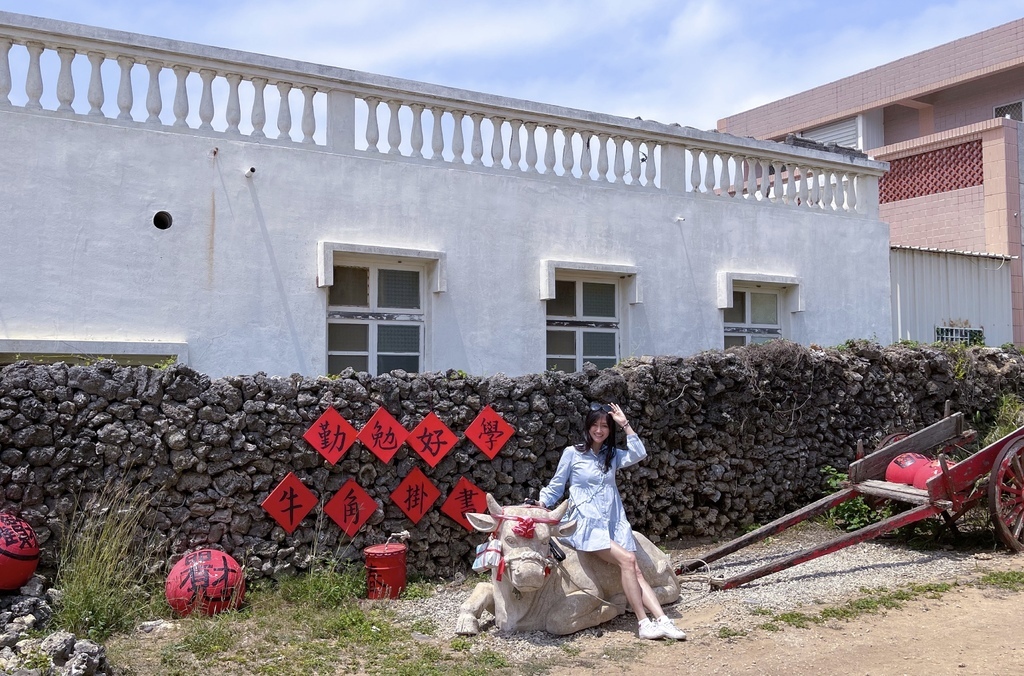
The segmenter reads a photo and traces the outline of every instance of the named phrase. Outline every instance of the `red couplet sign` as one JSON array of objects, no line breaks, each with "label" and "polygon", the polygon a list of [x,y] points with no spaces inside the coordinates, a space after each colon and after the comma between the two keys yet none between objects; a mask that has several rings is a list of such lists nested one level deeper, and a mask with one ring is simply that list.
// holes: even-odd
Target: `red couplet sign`
[{"label": "red couplet sign", "polygon": [[384,463],[389,463],[406,439],[408,433],[388,411],[381,406],[360,430],[357,439]]},{"label": "red couplet sign", "polygon": [[435,467],[454,446],[458,441],[458,437],[431,411],[410,434],[406,441],[409,446],[420,455],[431,468]]},{"label": "red couplet sign", "polygon": [[406,515],[414,524],[418,523],[440,495],[439,491],[427,477],[418,468],[414,468],[396,488],[391,495],[392,500]]},{"label": "red couplet sign", "polygon": [[441,511],[469,531],[475,530],[465,516],[466,513],[487,513],[486,493],[463,476],[459,480],[441,507]]},{"label": "red couplet sign", "polygon": [[377,504],[363,488],[350,478],[329,501],[324,508],[325,512],[349,537],[353,537],[377,509]]},{"label": "red couplet sign", "polygon": [[514,435],[515,429],[488,405],[482,410],[467,429],[465,435],[470,440],[489,458],[493,460],[504,445]]},{"label": "red couplet sign", "polygon": [[332,465],[340,461],[356,439],[356,429],[344,419],[336,409],[330,407],[310,426],[302,437]]},{"label": "red couplet sign", "polygon": [[316,506],[317,498],[301,481],[294,473],[290,472],[286,476],[260,505],[288,534],[292,534],[301,521]]}]

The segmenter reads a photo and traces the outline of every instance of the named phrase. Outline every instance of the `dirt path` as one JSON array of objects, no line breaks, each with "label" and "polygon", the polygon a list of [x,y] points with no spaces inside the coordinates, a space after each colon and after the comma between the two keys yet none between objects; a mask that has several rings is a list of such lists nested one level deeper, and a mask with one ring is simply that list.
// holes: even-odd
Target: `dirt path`
[{"label": "dirt path", "polygon": [[747,636],[720,639],[714,626],[715,609],[705,610],[701,616],[681,619],[679,625],[691,627],[689,641],[679,644],[639,644],[627,627],[605,633],[608,640],[603,650],[577,656],[578,664],[554,669],[551,674],[610,673],[655,675],[692,673],[711,674],[752,674],[789,676],[828,674],[888,675],[893,674],[956,675],[1024,674],[1024,645],[1021,640],[1021,619],[1024,594],[960,586],[937,599],[911,601],[903,608],[876,615],[867,615],[848,622],[836,621],[803,629],[787,627],[777,633],[753,628]]}]

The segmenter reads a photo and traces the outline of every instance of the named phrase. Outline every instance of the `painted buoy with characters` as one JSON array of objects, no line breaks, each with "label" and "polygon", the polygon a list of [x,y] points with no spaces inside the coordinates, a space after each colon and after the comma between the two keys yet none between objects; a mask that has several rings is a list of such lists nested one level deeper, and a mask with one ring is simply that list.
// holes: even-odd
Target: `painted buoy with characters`
[{"label": "painted buoy with characters", "polygon": [[0,513],[0,590],[8,591],[18,589],[28,582],[36,570],[39,559],[39,546],[37,538],[31,526],[19,517],[10,514]]},{"label": "painted buoy with characters", "polygon": [[927,457],[918,453],[909,452],[901,454],[892,460],[887,467],[885,476],[885,480],[889,482],[913,485],[917,472],[930,461]]},{"label": "painted buoy with characters", "polygon": [[194,612],[211,615],[230,609],[237,609],[244,601],[245,581],[241,568],[234,558],[222,551],[211,549],[203,549],[188,553],[172,567],[165,584],[165,596],[170,606],[181,615],[186,616]]}]

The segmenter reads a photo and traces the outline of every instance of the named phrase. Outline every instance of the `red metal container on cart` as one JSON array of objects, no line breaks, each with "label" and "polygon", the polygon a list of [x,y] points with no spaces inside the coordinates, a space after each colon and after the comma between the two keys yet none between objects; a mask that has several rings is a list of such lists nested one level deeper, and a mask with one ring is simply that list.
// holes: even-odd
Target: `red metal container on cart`
[{"label": "red metal container on cart", "polygon": [[406,586],[406,545],[399,543],[385,543],[368,547],[363,550],[365,557],[365,564],[367,571],[367,598],[372,599],[390,598],[395,600]]}]

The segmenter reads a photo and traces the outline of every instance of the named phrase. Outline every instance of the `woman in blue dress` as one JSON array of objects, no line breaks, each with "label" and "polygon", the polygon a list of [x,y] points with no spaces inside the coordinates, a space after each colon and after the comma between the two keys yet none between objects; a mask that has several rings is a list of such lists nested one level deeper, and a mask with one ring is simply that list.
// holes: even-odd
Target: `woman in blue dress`
[{"label": "woman in blue dress", "polygon": [[[635,556],[637,546],[615,480],[616,471],[640,462],[647,454],[644,444],[632,429],[622,409],[616,404],[605,405],[594,403],[586,418],[584,432],[584,443],[568,447],[563,452],[551,482],[540,492],[539,503],[547,509],[559,501],[568,486],[571,507],[564,518],[577,520],[577,530],[566,541],[578,551],[590,552],[601,559],[619,567],[623,589],[628,602],[639,621],[639,637],[647,639],[667,638],[685,639],[685,633],[678,629],[665,614],[650,586],[643,576]],[[626,449],[615,448],[616,424],[626,432]],[[653,621],[647,617],[647,610],[654,617]]]}]

